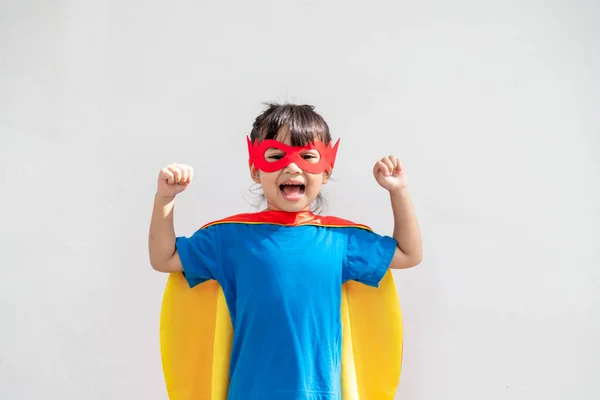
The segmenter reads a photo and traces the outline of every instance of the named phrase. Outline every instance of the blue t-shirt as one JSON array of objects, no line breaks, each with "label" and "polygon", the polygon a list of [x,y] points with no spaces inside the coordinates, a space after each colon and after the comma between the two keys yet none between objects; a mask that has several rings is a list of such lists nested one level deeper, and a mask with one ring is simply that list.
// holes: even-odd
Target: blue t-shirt
[{"label": "blue t-shirt", "polygon": [[395,239],[357,227],[331,227],[310,225],[286,226],[271,224],[221,223],[198,230],[192,237],[178,237],[176,242],[186,278],[191,288],[207,280],[216,279],[223,289],[231,317],[234,333],[230,366],[229,400],[341,400],[341,286],[345,281],[354,280],[376,287],[387,271],[397,246]]}]

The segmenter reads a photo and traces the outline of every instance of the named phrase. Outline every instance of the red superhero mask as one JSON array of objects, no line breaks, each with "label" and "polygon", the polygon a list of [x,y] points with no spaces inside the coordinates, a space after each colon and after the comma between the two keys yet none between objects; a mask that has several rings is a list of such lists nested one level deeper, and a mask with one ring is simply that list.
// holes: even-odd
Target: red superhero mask
[{"label": "red superhero mask", "polygon": [[[248,136],[247,138],[250,165],[254,164],[254,166],[264,172],[271,173],[283,169],[292,162],[305,171],[312,174],[318,174],[326,171],[329,173],[333,168],[339,143],[339,138],[334,147],[332,147],[330,142],[327,146],[322,142],[318,141],[302,146],[289,146],[281,142],[274,140],[264,140],[259,143],[256,140],[253,144]],[[278,149],[284,153],[281,159],[274,161],[268,161],[265,157],[265,152],[272,148]],[[302,158],[302,153],[308,150],[317,150],[320,156],[318,163],[311,162]]]}]

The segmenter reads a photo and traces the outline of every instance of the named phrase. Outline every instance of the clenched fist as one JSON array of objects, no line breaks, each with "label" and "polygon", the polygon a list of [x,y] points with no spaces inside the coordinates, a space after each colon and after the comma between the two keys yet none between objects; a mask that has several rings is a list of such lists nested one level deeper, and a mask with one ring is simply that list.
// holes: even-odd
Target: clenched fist
[{"label": "clenched fist", "polygon": [[158,187],[157,192],[159,196],[166,198],[174,198],[175,196],[188,188],[192,181],[193,175],[193,169],[189,165],[181,164],[172,164],[160,170],[158,181]]},{"label": "clenched fist", "polygon": [[383,158],[374,165],[373,170],[374,177],[379,184],[390,192],[401,190],[407,187],[407,178],[401,163],[397,158],[391,155]]}]

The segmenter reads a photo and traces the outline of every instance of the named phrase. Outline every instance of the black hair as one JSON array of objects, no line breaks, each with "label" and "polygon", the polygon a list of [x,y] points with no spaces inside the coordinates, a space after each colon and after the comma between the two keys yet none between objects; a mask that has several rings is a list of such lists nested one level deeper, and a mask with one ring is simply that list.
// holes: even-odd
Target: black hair
[{"label": "black hair", "polygon": [[251,142],[271,139],[275,139],[281,128],[286,127],[289,131],[292,146],[302,146],[314,142],[316,138],[327,145],[331,141],[331,137],[328,126],[324,119],[319,114],[314,111],[314,106],[308,105],[282,104],[267,104],[267,109],[260,115],[255,120],[250,136]]},{"label": "black hair", "polygon": [[[267,103],[267,109],[255,119],[250,136],[251,142],[275,139],[282,128],[288,128],[292,146],[303,146],[313,142],[317,139],[327,145],[332,141],[329,127],[321,115],[314,111],[314,106],[310,105],[306,105]],[[321,190],[312,206],[312,211],[316,213],[323,211],[326,205],[326,200]]]}]

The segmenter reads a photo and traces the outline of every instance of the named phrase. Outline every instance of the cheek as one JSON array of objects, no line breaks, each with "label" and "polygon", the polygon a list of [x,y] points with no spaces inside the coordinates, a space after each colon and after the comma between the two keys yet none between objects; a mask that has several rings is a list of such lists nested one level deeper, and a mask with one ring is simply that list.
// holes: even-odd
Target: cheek
[{"label": "cheek", "polygon": [[276,185],[277,177],[277,173],[266,173],[261,171],[260,180],[262,186],[269,186]]},{"label": "cheek", "polygon": [[323,184],[323,175],[319,174],[307,174],[308,181],[310,186],[316,188]]}]

